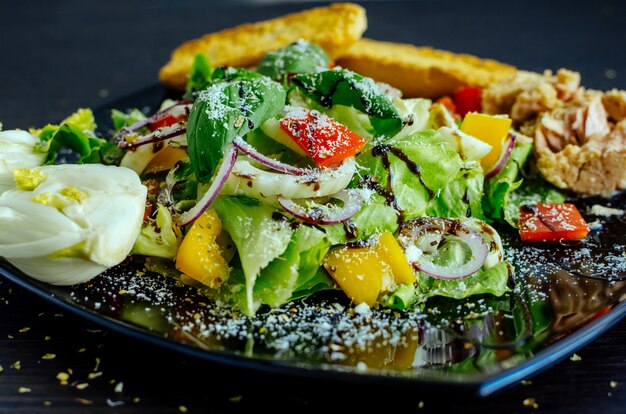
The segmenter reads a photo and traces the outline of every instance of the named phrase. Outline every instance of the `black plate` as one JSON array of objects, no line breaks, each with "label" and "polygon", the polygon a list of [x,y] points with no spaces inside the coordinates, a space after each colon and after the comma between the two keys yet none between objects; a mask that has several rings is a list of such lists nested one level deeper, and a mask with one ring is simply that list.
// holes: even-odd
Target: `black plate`
[{"label": "black plate", "polygon": [[[448,387],[475,392],[483,396],[513,384],[567,357],[600,335],[626,314],[626,223],[623,216],[597,217],[586,215],[595,228],[584,243],[569,245],[550,244],[527,246],[516,244],[514,235],[503,234],[509,259],[517,269],[513,291],[503,297],[477,296],[464,300],[435,300],[429,301],[423,314],[407,314],[386,310],[364,315],[354,312],[340,295],[324,293],[281,309],[263,312],[252,320],[218,307],[193,289],[175,280],[145,272],[141,265],[130,260],[106,272],[88,283],[71,287],[56,287],[33,280],[6,262],[0,262],[0,274],[32,292],[68,310],[111,329],[196,357],[233,365],[298,375],[371,382],[396,382],[424,387]],[[95,111],[100,126],[107,128],[110,108],[138,107],[151,112],[167,94],[158,84]],[[583,213],[595,204],[626,209],[626,192],[609,199],[574,200]]]}]

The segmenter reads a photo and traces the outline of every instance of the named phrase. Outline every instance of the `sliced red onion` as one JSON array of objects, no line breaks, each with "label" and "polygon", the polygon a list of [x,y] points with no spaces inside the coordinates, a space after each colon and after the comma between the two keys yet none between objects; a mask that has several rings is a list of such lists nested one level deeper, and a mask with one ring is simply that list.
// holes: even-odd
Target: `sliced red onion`
[{"label": "sliced red onion", "polygon": [[220,192],[232,170],[236,160],[238,152],[234,145],[230,144],[224,149],[224,156],[220,166],[209,188],[203,196],[194,207],[181,215],[178,220],[181,225],[186,225],[192,223],[209,208]]},{"label": "sliced red onion", "polygon": [[508,161],[515,146],[516,140],[515,135],[509,134],[501,155],[499,159],[495,165],[485,176],[486,179],[489,179],[497,175],[504,167]]},{"label": "sliced red onion", "polygon": [[146,135],[141,138],[131,142],[121,141],[118,143],[118,147],[123,149],[127,149],[131,150],[140,146],[144,145],[169,139],[178,136],[182,135],[186,133],[186,127],[181,127],[180,123],[167,128],[167,130],[159,129],[151,133]]},{"label": "sliced red onion", "polygon": [[176,108],[180,106],[185,106],[191,104],[193,100],[185,99],[176,102],[172,105],[162,110],[157,112],[150,116],[129,126],[122,128],[119,132],[120,135],[125,135],[138,129],[144,127],[158,119],[167,114]]},{"label": "sliced red onion", "polygon": [[[409,221],[403,224],[398,239],[407,254],[407,258],[414,268],[432,277],[447,280],[454,280],[466,278],[478,271],[486,261],[489,251],[488,247],[484,242],[481,235],[465,226],[462,222],[448,218],[432,217],[424,217]],[[423,250],[418,248],[417,244],[424,238],[431,238],[435,242],[430,236],[435,235],[445,236],[446,234],[457,236],[467,244],[471,251],[471,256],[470,260],[458,267],[447,267],[436,264],[429,260],[422,254]],[[413,256],[413,251],[421,253]]]},{"label": "sliced red onion", "polygon": [[310,174],[315,170],[295,167],[293,166],[263,155],[252,146],[239,137],[234,140],[234,144],[237,149],[254,160],[274,170],[285,173],[295,175],[305,175]]},{"label": "sliced red onion", "polygon": [[349,220],[360,210],[364,200],[362,192],[358,190],[348,189],[339,192],[330,196],[331,199],[337,199],[343,201],[343,206],[331,205],[333,206],[315,204],[311,207],[306,207],[292,199],[285,198],[278,196],[278,202],[285,211],[294,217],[305,222],[315,224],[326,225],[342,223]]}]

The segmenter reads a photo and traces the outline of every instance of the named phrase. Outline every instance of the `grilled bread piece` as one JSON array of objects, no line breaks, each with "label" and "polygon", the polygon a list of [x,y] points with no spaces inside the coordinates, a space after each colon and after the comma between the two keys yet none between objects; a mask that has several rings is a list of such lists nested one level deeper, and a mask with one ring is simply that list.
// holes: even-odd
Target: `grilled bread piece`
[{"label": "grilled bread piece", "polygon": [[346,52],[362,35],[367,26],[365,9],[358,5],[350,3],[336,3],[325,7],[319,7],[255,23],[245,24],[206,35],[200,38],[186,42],[173,51],[169,62],[161,68],[159,76],[162,83],[171,88],[178,90],[184,90],[189,72],[195,55],[199,53],[205,54],[213,66],[223,65],[241,67],[254,66],[266,53],[288,45],[293,42],[303,39],[318,45],[326,51],[331,59],[335,59]]},{"label": "grilled bread piece", "polygon": [[379,41],[363,38],[356,43],[351,49],[337,60],[337,64],[378,81],[387,83],[401,90],[405,97],[419,97],[436,98],[452,93],[459,87],[465,85],[484,86],[515,74],[516,69],[512,66],[492,60],[481,59],[475,56],[434,49],[430,47],[419,47],[408,44],[395,43]]}]

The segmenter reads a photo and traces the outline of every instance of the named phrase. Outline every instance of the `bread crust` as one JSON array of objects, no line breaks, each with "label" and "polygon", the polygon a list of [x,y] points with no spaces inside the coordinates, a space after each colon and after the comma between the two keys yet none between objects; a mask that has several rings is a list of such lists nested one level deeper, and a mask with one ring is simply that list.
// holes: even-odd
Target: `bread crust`
[{"label": "bread crust", "polygon": [[332,60],[344,54],[362,35],[368,26],[364,7],[350,3],[336,3],[323,7],[318,7],[260,22],[244,24],[217,32],[204,35],[203,37],[185,42],[173,51],[169,62],[161,68],[159,75],[161,82],[168,87],[177,90],[184,90],[195,55],[199,53],[205,54],[212,66],[221,66],[248,67],[256,65],[263,55],[270,51],[286,46],[291,43],[302,39],[315,43],[324,49]]},{"label": "bread crust", "polygon": [[403,92],[404,97],[415,97],[438,98],[442,96],[451,94],[459,87],[464,85],[485,86],[491,83],[514,75],[516,71],[515,67],[488,59],[483,59],[467,54],[458,54],[429,47],[418,47],[414,45],[379,41],[363,38],[354,44],[350,50],[336,61],[341,66],[378,81],[387,83],[399,89]]}]

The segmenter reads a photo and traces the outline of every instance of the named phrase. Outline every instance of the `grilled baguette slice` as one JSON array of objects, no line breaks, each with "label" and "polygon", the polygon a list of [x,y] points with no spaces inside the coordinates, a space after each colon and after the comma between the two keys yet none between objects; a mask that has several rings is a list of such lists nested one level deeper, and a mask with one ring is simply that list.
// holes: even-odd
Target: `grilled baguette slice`
[{"label": "grilled baguette slice", "polygon": [[343,54],[360,38],[368,26],[364,7],[350,3],[336,3],[323,7],[318,7],[260,22],[245,24],[213,33],[207,34],[200,38],[185,42],[173,51],[169,62],[161,68],[159,76],[162,83],[172,89],[184,90],[192,63],[195,55],[199,53],[205,54],[213,66],[224,66],[247,67],[254,66],[268,52],[286,46],[291,43],[302,39],[315,43],[324,49],[332,60]]},{"label": "grilled baguette slice", "polygon": [[387,83],[401,90],[404,97],[417,97],[436,98],[453,93],[459,87],[465,85],[484,86],[515,74],[517,68],[493,60],[481,59],[475,56],[434,49],[430,47],[419,47],[408,44],[385,42],[362,38],[351,49],[337,60],[337,64],[341,66],[378,81]]}]

